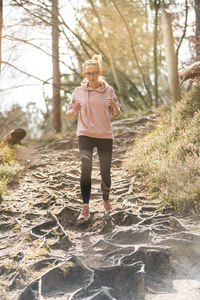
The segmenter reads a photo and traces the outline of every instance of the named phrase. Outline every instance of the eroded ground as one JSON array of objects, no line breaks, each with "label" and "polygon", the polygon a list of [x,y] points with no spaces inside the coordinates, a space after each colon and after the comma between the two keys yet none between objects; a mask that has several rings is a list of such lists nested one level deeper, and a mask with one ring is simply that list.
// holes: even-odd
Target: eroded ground
[{"label": "eroded ground", "polygon": [[109,216],[104,216],[100,186],[100,177],[98,160],[95,152],[92,177],[91,217],[86,223],[81,224],[76,221],[81,208],[79,181],[80,173],[80,164],[76,137],[57,140],[46,145],[35,145],[20,148],[19,157],[26,166],[18,181],[10,187],[1,204],[0,215],[0,295],[2,300],[13,299],[21,300],[48,299],[66,300],[71,299],[108,299],[127,300],[131,299],[162,300],[172,299],[177,300],[200,300],[200,240],[198,220],[192,220],[188,217],[177,217],[172,210],[147,194],[140,178],[136,176],[130,176],[121,163],[128,148],[132,146],[136,136],[144,131],[155,123],[155,115],[136,117],[114,122],[115,135],[112,170],[112,185],[111,202],[116,211]]}]

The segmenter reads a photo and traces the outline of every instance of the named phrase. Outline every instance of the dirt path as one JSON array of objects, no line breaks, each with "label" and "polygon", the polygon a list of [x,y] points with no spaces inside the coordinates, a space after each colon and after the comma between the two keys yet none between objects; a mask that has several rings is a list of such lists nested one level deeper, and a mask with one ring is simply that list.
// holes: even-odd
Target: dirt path
[{"label": "dirt path", "polygon": [[18,181],[10,187],[1,206],[0,213],[0,294],[2,300],[13,299],[23,300],[46,299],[52,300],[83,299],[115,299],[119,300],[138,299],[152,300],[179,299],[195,300],[200,298],[200,236],[198,232],[199,224],[193,220],[177,218],[170,209],[163,208],[161,203],[147,195],[141,182],[134,176],[129,176],[121,166],[124,155],[132,145],[136,136],[154,123],[155,115],[137,117],[114,122],[115,137],[112,170],[112,185],[111,202],[116,211],[110,216],[104,216],[100,186],[100,177],[98,161],[96,153],[94,155],[94,165],[92,175],[91,217],[85,224],[78,224],[77,219],[81,206],[79,182],[80,172],[80,164],[76,138],[57,140],[46,145],[33,145],[27,148],[21,147],[18,157],[25,163],[25,169]]}]

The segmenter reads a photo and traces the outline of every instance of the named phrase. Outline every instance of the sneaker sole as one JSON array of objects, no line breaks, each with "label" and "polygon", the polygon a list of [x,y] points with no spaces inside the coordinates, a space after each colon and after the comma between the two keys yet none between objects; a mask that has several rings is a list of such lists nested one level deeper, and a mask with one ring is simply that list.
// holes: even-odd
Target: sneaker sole
[{"label": "sneaker sole", "polygon": [[82,222],[88,221],[89,217],[90,219],[90,214],[88,217],[88,218],[81,217],[77,219],[79,220],[77,221],[84,221]]}]

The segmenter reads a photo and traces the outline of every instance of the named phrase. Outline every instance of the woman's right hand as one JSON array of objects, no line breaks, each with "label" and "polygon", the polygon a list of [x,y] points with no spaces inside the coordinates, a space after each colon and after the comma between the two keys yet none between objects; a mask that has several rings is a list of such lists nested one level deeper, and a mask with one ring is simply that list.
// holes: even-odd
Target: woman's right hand
[{"label": "woman's right hand", "polygon": [[81,107],[81,106],[80,102],[74,102],[72,105],[72,106],[71,110],[75,113],[79,111]]},{"label": "woman's right hand", "polygon": [[76,102],[73,100],[71,104],[70,104],[67,112],[67,116],[70,120],[73,119],[73,118],[79,110],[80,110],[81,106],[80,102]]}]

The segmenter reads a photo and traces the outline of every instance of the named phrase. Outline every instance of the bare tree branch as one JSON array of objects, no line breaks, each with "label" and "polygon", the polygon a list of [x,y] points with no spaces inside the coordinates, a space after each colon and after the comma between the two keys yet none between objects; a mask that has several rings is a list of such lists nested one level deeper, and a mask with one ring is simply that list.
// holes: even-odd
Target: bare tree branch
[{"label": "bare tree branch", "polygon": [[193,63],[192,65],[188,66],[185,68],[179,71],[179,75],[181,80],[182,80],[182,82],[187,80],[189,79],[200,78],[200,61]]},{"label": "bare tree branch", "polygon": [[[74,10],[75,15],[78,23],[91,41],[94,46],[95,46],[98,51],[99,54],[101,54],[105,62],[110,66],[110,61],[108,57],[101,47],[98,44],[92,37],[88,30],[86,28],[81,21],[76,15],[75,6],[74,8],[73,3],[71,0],[70,2]],[[121,70],[116,66],[115,67],[115,68],[118,74],[122,77],[131,85],[133,89],[142,100],[144,103],[144,97],[138,89],[132,80]],[[93,51],[94,53],[98,52],[93,48],[90,48],[94,50]],[[140,107],[139,103],[137,103],[138,107]],[[128,102],[128,99],[125,100]]]},{"label": "bare tree branch", "polygon": [[[131,48],[134,58],[136,62],[136,64],[141,75],[143,80],[144,85],[147,91],[148,95],[150,99],[151,104],[152,102],[152,98],[151,91],[150,91],[145,79],[145,77],[143,71],[141,67],[135,51],[132,37],[129,26],[127,22],[119,8],[115,0],[113,0],[114,7],[115,7],[123,22],[125,26],[129,37]],[[145,99],[144,97],[143,100],[144,101],[146,106],[148,107],[149,105]]]},{"label": "bare tree branch", "polygon": [[[13,36],[7,35],[3,36],[4,39],[6,39],[18,41],[31,46],[42,52],[48,56],[52,57],[52,54],[47,52],[47,51],[44,50],[40,47],[26,40],[18,38]],[[66,67],[70,69],[70,65],[69,67],[63,60],[59,60],[59,62],[66,66]],[[73,70],[74,72],[74,69]]]},{"label": "bare tree branch", "polygon": [[27,72],[20,69],[12,64],[8,63],[10,62],[2,61],[2,64],[8,65],[9,66],[22,73],[28,76],[29,77],[33,78],[42,82],[46,82],[47,81],[43,80],[42,79]]},{"label": "bare tree branch", "polygon": [[21,85],[13,86],[8,88],[0,89],[0,92],[3,92],[15,89],[23,87],[27,87],[40,86],[40,84],[23,84],[25,85],[19,84]]},{"label": "bare tree branch", "polygon": [[92,9],[98,20],[99,27],[101,31],[103,39],[107,49],[108,55],[110,62],[111,68],[115,82],[117,86],[118,92],[121,97],[120,101],[123,106],[124,110],[127,111],[127,107],[125,103],[122,99],[122,94],[120,85],[119,81],[115,67],[114,61],[113,58],[112,53],[109,46],[106,38],[105,35],[101,19],[97,10],[94,5],[93,1],[92,0],[88,0],[91,5]]}]

